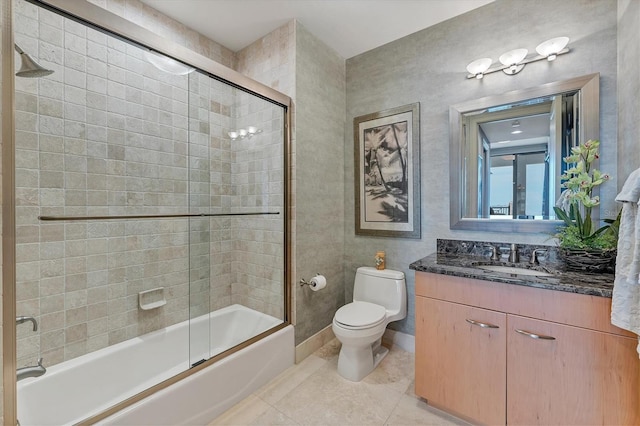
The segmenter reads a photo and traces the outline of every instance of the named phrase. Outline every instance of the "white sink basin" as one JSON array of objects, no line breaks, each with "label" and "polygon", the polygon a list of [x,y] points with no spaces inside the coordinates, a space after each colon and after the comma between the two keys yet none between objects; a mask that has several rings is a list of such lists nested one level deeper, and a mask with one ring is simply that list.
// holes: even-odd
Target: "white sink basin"
[{"label": "white sink basin", "polygon": [[544,277],[554,276],[554,274],[535,270],[516,267],[497,265],[478,265],[477,268],[490,271],[512,274],[525,275]]}]

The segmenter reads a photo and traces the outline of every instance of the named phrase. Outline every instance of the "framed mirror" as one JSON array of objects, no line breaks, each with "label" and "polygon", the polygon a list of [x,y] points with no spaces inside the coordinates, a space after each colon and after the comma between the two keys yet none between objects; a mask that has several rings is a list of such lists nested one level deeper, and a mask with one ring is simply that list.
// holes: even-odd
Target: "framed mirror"
[{"label": "framed mirror", "polygon": [[570,154],[571,148],[590,139],[599,139],[599,73],[465,102],[450,107],[450,229],[503,232],[553,232],[560,223],[555,217],[553,207],[561,194],[560,177],[566,167],[561,158]]}]

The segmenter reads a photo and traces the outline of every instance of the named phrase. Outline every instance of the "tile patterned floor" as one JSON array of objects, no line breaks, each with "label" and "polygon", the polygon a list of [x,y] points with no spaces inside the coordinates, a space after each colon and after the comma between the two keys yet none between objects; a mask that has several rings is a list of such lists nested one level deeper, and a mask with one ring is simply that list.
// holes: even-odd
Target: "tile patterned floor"
[{"label": "tile patterned floor", "polygon": [[288,369],[263,387],[214,420],[210,425],[468,425],[465,422],[429,406],[413,393],[414,355],[394,347],[378,367],[361,382],[355,383],[342,378],[337,372],[337,361],[340,344],[335,338],[299,364]]}]

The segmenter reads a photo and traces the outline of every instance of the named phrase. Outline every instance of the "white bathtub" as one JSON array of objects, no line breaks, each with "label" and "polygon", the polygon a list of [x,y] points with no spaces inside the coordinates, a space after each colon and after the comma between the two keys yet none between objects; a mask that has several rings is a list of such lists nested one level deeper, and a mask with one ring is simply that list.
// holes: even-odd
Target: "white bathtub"
[{"label": "white bathtub", "polygon": [[[188,321],[129,340],[48,368],[46,374],[38,378],[24,380],[18,383],[18,418],[22,426],[74,424],[187,369],[189,363],[215,355],[281,323],[279,319],[263,314],[240,305],[233,305],[191,321],[191,331]],[[288,326],[247,347],[103,420],[100,424],[137,425],[168,424],[205,424],[245,397],[294,363],[294,347],[293,326]]]}]

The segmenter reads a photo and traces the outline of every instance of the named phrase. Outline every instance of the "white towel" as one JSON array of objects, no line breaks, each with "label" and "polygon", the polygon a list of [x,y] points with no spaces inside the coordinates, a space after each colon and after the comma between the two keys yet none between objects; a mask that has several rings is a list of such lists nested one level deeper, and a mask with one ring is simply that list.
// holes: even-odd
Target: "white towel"
[{"label": "white towel", "polygon": [[[612,304],[611,321],[613,325],[640,335],[640,215],[638,215],[638,204],[640,200],[640,168],[629,176],[615,200],[623,203],[620,224]],[[640,342],[637,349],[640,355]]]}]

